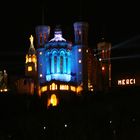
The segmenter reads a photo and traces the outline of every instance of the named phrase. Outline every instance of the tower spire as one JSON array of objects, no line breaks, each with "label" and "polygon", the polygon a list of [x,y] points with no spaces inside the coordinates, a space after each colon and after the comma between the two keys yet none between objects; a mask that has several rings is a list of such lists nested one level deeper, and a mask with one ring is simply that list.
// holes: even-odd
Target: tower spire
[{"label": "tower spire", "polygon": [[29,39],[30,41],[30,47],[33,48],[34,48],[33,40],[34,41],[33,35],[31,35]]}]

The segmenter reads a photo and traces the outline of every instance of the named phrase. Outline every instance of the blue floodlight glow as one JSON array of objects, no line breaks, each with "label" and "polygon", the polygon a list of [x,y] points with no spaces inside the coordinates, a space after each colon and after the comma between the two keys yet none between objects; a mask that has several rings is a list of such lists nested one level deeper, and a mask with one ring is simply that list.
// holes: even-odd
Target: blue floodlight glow
[{"label": "blue floodlight glow", "polygon": [[71,79],[71,75],[69,74],[70,75],[66,74],[49,74],[51,75],[46,75],[46,81],[56,80],[69,82]]},{"label": "blue floodlight glow", "polygon": [[[38,48],[38,54],[40,54],[40,51],[42,55],[38,55],[38,63],[40,64],[38,70],[39,73],[42,74],[42,77],[39,77],[39,79],[40,83],[44,82],[44,78],[46,82],[53,80],[55,80],[67,82],[72,81],[74,78],[73,79],[71,73],[76,73],[76,67],[72,72],[72,65],[76,62],[76,61],[75,60],[75,56],[73,53],[72,48],[72,44],[68,42],[62,37],[62,33],[61,30],[56,30],[54,34],[54,38],[47,42],[44,46],[44,48]],[[74,63],[71,61],[75,61]],[[77,57],[76,59],[78,59]]]}]

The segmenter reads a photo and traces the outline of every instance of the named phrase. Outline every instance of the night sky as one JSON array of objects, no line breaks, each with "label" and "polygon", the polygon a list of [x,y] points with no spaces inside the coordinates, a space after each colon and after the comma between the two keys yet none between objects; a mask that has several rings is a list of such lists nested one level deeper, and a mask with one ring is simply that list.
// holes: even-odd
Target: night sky
[{"label": "night sky", "polygon": [[[87,21],[89,24],[89,43],[91,47],[95,48],[95,45],[98,40],[100,33],[104,33],[106,38],[111,42],[113,46],[117,45],[125,41],[136,37],[140,40],[140,23],[139,16],[140,10],[138,2],[132,1],[131,2],[113,1],[111,2],[107,0],[106,1],[100,0],[81,0],[61,1],[63,0],[55,1],[51,1],[47,0],[41,1],[25,1],[14,2],[14,1],[9,2],[5,1],[1,6],[4,7],[0,10],[1,24],[1,28],[0,32],[1,34],[1,38],[0,64],[1,62],[0,68],[1,70],[6,69],[10,74],[19,73],[24,73],[24,69],[25,55],[27,52],[30,44],[29,39],[31,34],[35,35],[35,27],[38,25],[45,24],[51,26],[52,32],[53,34],[53,30],[56,25],[61,25],[63,32],[63,37],[73,42],[73,23],[77,21]],[[121,46],[113,50],[112,57],[117,57],[135,55],[139,56],[140,48],[140,41],[138,41],[133,45],[129,44],[125,44],[125,47]],[[123,62],[130,60],[130,64],[134,65],[135,69],[136,70],[140,71],[138,68],[138,64],[133,62],[140,62],[140,57],[136,58],[123,59],[117,59],[113,62],[115,63],[114,69],[118,68],[117,70],[118,71],[124,71],[128,68],[120,69],[119,70],[118,65],[123,65]]]}]

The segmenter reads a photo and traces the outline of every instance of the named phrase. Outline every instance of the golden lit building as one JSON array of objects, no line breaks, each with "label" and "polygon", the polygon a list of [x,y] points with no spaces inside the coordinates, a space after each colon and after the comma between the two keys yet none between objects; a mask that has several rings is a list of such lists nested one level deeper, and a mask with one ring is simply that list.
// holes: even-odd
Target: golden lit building
[{"label": "golden lit building", "polygon": [[37,59],[36,50],[35,50],[33,42],[34,40],[33,36],[31,35],[29,39],[30,41],[30,45],[27,55],[26,53],[25,64],[25,76],[21,78],[18,78],[16,81],[16,89],[19,94],[27,94],[32,95],[36,92],[37,80]]},{"label": "golden lit building", "polygon": [[35,80],[37,73],[37,60],[36,51],[34,47],[33,41],[34,39],[32,35],[30,37],[30,47],[27,54],[26,55],[25,70],[25,76],[34,78]]}]

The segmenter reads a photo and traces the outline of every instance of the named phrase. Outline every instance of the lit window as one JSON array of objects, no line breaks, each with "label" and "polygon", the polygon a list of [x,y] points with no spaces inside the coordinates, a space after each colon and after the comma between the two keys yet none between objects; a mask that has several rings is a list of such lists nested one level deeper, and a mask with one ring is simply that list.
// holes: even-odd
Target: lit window
[{"label": "lit window", "polygon": [[34,56],[32,59],[32,62],[36,63],[34,62],[36,62],[36,58]]},{"label": "lit window", "polygon": [[78,52],[81,52],[81,49],[79,47]]},{"label": "lit window", "polygon": [[81,60],[79,60],[79,63],[81,63]]},{"label": "lit window", "polygon": [[42,93],[43,92],[47,91],[47,86],[43,86],[41,89]]},{"label": "lit window", "polygon": [[40,74],[40,78],[41,77],[44,75]]},{"label": "lit window", "polygon": [[38,53],[41,55],[42,55],[42,52]]},{"label": "lit window", "polygon": [[31,57],[29,57],[28,61],[31,62]]},{"label": "lit window", "polygon": [[60,85],[60,90],[69,90],[69,86],[67,85]]},{"label": "lit window", "polygon": [[69,87],[72,89],[70,90],[75,92],[76,90],[76,88],[74,86]]},{"label": "lit window", "polygon": [[32,66],[28,66],[28,71],[32,71]]},{"label": "lit window", "polygon": [[81,86],[78,86],[77,89],[77,93],[81,92],[83,90]]},{"label": "lit window", "polygon": [[50,84],[50,90],[57,90],[57,85],[54,83],[53,82],[51,86]]}]

